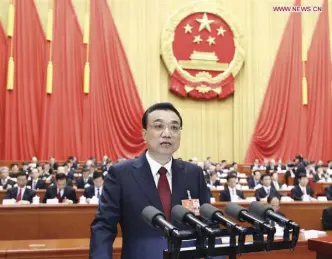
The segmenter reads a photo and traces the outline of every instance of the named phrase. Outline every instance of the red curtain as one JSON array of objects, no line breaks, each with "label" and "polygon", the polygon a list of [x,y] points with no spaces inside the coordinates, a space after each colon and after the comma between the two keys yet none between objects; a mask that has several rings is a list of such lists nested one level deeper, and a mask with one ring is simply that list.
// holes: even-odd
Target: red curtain
[{"label": "red curtain", "polygon": [[26,0],[22,1],[15,1],[15,25],[13,41],[14,47],[14,51],[13,55],[15,63],[15,68],[14,89],[11,91],[6,91],[5,98],[5,115],[4,122],[5,132],[4,159],[8,159],[21,160],[31,158],[31,156],[37,154],[39,145],[40,135],[41,102],[42,94],[45,90],[46,70],[46,42],[44,34],[35,5],[33,0]]},{"label": "red curtain", "polygon": [[[271,157],[285,160],[293,158],[296,154],[300,153],[306,155],[306,125],[307,110],[302,104],[302,69],[301,42],[302,38],[301,31],[301,13],[291,13],[276,58],[263,103],[247,153],[245,160],[249,164],[256,158],[261,159]],[[300,5],[300,1],[296,1],[294,5]]]},{"label": "red curtain", "polygon": [[109,154],[112,159],[116,159],[119,156],[132,157],[142,152],[145,148],[141,132],[141,118],[143,113],[143,109],[128,63],[127,59],[106,0],[100,0],[96,1],[91,1],[91,27],[90,48],[89,46],[91,72],[90,85],[90,93],[84,97],[83,114],[83,131],[82,160],[92,155],[100,159],[105,154]]},{"label": "red curtain", "polygon": [[54,10],[54,22],[52,48],[53,74],[53,92],[49,96],[44,89],[43,94],[43,111],[41,127],[41,132],[40,158],[46,159],[50,156],[54,156],[60,160],[64,160],[70,155],[74,155],[78,156],[79,152],[82,148],[81,143],[82,143],[83,111],[82,105],[83,99],[83,72],[85,56],[85,47],[82,40],[83,36],[71,1],[56,0]]},{"label": "red curtain", "polygon": [[[9,58],[8,53],[8,42],[6,34],[1,22],[0,23],[0,121],[4,123],[5,102],[6,86],[8,59]],[[0,126],[0,146],[3,147],[4,145],[4,126]],[[3,157],[3,153],[4,149],[0,147],[0,157]]]},{"label": "red curtain", "polygon": [[308,59],[306,69],[308,84],[308,93],[309,95],[308,102],[308,158],[315,160],[323,159],[324,161],[332,159],[332,93],[332,72],[330,46],[329,30],[328,1],[324,0],[323,10],[317,22],[308,53]]}]

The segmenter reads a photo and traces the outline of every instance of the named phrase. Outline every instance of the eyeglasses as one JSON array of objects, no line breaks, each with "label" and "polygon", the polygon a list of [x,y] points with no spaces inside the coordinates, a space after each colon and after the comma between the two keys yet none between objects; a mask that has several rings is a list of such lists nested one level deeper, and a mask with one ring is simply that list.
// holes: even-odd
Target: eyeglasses
[{"label": "eyeglasses", "polygon": [[158,132],[164,132],[166,129],[167,128],[173,133],[179,133],[182,129],[182,127],[178,125],[174,124],[168,125],[161,123],[157,123],[153,124],[148,125],[154,130]]}]

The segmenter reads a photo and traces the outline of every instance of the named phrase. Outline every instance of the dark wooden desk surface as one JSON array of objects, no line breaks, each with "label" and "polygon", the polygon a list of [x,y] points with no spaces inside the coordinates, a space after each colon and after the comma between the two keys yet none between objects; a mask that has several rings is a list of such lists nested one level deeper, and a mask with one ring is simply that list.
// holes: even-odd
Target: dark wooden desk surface
[{"label": "dark wooden desk surface", "polygon": [[[13,259],[20,258],[30,259],[49,258],[58,259],[62,258],[73,259],[87,259],[89,252],[89,239],[57,239],[53,240],[28,240],[6,241],[0,241],[0,258],[9,258]],[[295,252],[290,252],[289,250],[273,251],[268,253],[264,252],[242,255],[241,258],[250,259],[264,259],[268,256],[271,259],[289,258],[296,259],[315,259],[315,253],[307,250],[307,242],[301,233]],[[120,259],[121,254],[122,240],[121,238],[116,238],[113,247],[113,259]]]},{"label": "dark wooden desk surface", "polygon": [[325,236],[327,237],[322,237],[315,239],[309,239],[308,242],[308,249],[311,251],[315,251],[317,255],[316,259],[331,259],[332,257],[332,236]]}]

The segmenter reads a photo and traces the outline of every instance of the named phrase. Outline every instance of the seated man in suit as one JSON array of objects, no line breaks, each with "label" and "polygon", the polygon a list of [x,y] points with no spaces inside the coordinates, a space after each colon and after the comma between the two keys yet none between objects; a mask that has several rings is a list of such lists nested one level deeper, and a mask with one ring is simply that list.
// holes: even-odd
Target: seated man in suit
[{"label": "seated man in suit", "polygon": [[[53,186],[56,185],[56,175],[59,174],[65,174],[67,176],[65,171],[65,167],[61,166],[59,166],[57,170],[58,171],[54,171],[53,169],[51,176],[47,179],[49,180],[46,180],[46,183],[49,183],[49,186]],[[75,185],[74,187],[73,186],[73,182],[69,179],[67,178],[69,177],[66,177],[67,181],[66,180],[66,185],[70,187],[73,187],[74,189],[77,189]]]},{"label": "seated man in suit", "polygon": [[99,172],[94,172],[93,177],[93,185],[90,186],[86,188],[85,189],[83,196],[87,198],[87,199],[91,199],[94,196],[98,198],[99,200],[101,193],[102,195],[102,190],[104,182],[104,177],[103,173]]},{"label": "seated man in suit", "polygon": [[330,186],[325,188],[324,193],[327,198],[327,200],[332,200],[332,185],[330,185]]},{"label": "seated man in suit", "polygon": [[279,182],[279,174],[277,172],[273,172],[271,179],[272,179],[272,186],[278,191],[280,190],[281,186],[281,184]]},{"label": "seated man in suit", "polygon": [[260,182],[261,174],[259,170],[254,170],[252,175],[247,178],[247,182],[248,182],[249,189],[255,189],[256,186],[260,185]]},{"label": "seated man in suit", "polygon": [[40,174],[39,173],[38,169],[34,168],[31,173],[31,180],[28,181],[27,186],[31,186],[30,187],[32,190],[45,189],[47,188],[46,183],[44,180],[40,180],[39,177]]},{"label": "seated man in suit", "polygon": [[2,167],[0,173],[0,187],[1,185],[3,190],[9,189],[15,186],[17,184],[14,181],[9,178],[9,168],[5,166],[6,167]]},{"label": "seated man in suit", "polygon": [[9,176],[12,178],[16,178],[19,172],[20,172],[19,167],[17,163],[14,163],[10,165],[10,171]]},{"label": "seated man in suit", "polygon": [[84,168],[82,172],[82,177],[78,178],[76,181],[76,185],[78,189],[84,189],[89,187],[93,185],[93,181],[91,177],[89,177],[90,172],[89,169],[90,168],[84,167]]},{"label": "seated man in suit", "polygon": [[324,170],[323,167],[318,167],[314,174],[313,175],[313,181],[316,182],[322,181],[326,181],[329,177]]},{"label": "seated man in suit", "polygon": [[45,196],[43,202],[46,203],[48,199],[52,199],[57,198],[59,201],[59,203],[69,203],[67,204],[76,203],[77,201],[76,194],[75,190],[71,187],[67,185],[67,176],[63,173],[57,173],[55,177],[56,181],[56,185],[49,186],[45,194]]},{"label": "seated man in suit", "polygon": [[298,176],[299,182],[300,183],[291,190],[291,198],[297,201],[310,200],[314,200],[314,192],[308,185],[308,178],[306,174],[301,174]]},{"label": "seated man in suit", "polygon": [[280,198],[281,196],[279,192],[272,186],[271,185],[271,176],[267,174],[265,174],[261,176],[261,181],[263,186],[255,191],[255,196],[257,201],[263,200],[267,200],[267,197],[271,195],[272,196],[276,196]]},{"label": "seated man in suit", "polygon": [[4,198],[5,199],[15,199],[17,203],[23,203],[27,202],[32,203],[33,199],[33,198],[35,195],[35,191],[32,190],[26,187],[28,177],[24,172],[20,172],[17,176],[17,186],[7,190],[7,192]]},{"label": "seated man in suit", "polygon": [[220,180],[217,179],[217,172],[213,171],[215,172],[211,172],[210,174],[210,178],[207,183],[208,185],[216,187],[221,185]]},{"label": "seated man in suit", "polygon": [[232,173],[227,176],[227,188],[220,193],[220,201],[225,201],[234,202],[245,198],[242,191],[236,189],[237,179],[237,175]]}]

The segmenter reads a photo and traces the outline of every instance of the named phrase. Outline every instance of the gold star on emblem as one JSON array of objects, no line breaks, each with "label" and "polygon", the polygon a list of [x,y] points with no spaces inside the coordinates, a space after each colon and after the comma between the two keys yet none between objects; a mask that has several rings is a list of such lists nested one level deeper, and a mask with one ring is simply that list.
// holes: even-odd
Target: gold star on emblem
[{"label": "gold star on emblem", "polygon": [[215,37],[208,36],[210,37],[206,40],[210,46],[215,44]]},{"label": "gold star on emblem", "polygon": [[192,33],[192,29],[193,27],[188,24],[186,24],[185,28],[184,26],[185,32],[185,33],[189,33],[187,32]]},{"label": "gold star on emblem", "polygon": [[199,44],[200,44],[202,40],[200,36],[201,35],[196,35],[198,36],[194,36],[194,38],[193,42]]},{"label": "gold star on emblem", "polygon": [[221,35],[224,36],[224,33],[227,31],[225,30],[224,29],[221,25],[221,27],[217,29],[217,35]]},{"label": "gold star on emblem", "polygon": [[202,31],[204,29],[209,30],[207,31],[211,32],[211,29],[210,24],[214,22],[214,20],[209,20],[206,13],[204,13],[203,17],[200,19],[196,19],[196,21],[200,23],[199,31]]}]

